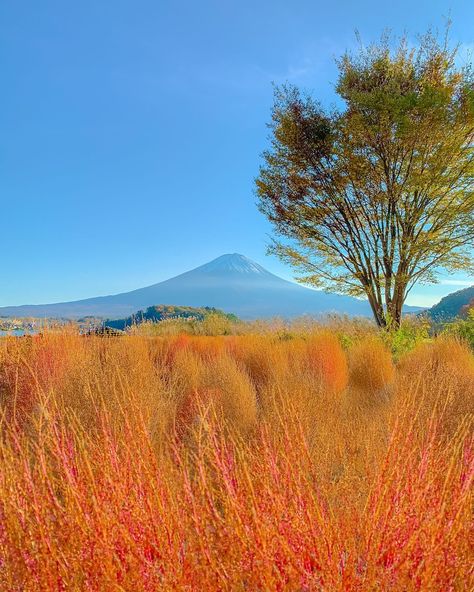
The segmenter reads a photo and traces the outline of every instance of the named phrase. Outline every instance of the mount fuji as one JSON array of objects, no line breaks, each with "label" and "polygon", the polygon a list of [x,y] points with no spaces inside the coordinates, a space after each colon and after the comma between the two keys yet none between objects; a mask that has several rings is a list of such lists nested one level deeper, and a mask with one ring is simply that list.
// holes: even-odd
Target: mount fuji
[{"label": "mount fuji", "polygon": [[[318,315],[329,313],[370,316],[371,312],[367,302],[356,298],[313,290],[283,279],[271,273],[255,262],[242,255],[236,253],[223,255],[201,266],[172,278],[150,286],[124,293],[69,302],[39,305],[12,306],[0,308],[0,316],[21,317],[79,318],[89,316],[116,318],[130,315],[141,309],[160,304],[218,308],[235,314],[244,319],[278,316],[293,317],[305,314]],[[414,307],[411,311],[420,310]]]}]

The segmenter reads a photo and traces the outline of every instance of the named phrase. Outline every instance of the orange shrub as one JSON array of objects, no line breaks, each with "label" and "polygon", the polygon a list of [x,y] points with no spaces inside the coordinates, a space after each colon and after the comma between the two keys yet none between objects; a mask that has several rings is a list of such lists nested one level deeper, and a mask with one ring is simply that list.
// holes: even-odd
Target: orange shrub
[{"label": "orange shrub", "polygon": [[333,333],[327,332],[322,332],[310,337],[307,343],[306,350],[306,356],[307,368],[320,384],[323,390],[326,390],[331,393],[340,394],[346,389],[348,381],[348,368],[346,356],[338,339]]},{"label": "orange shrub", "polygon": [[37,403],[39,386],[34,371],[30,365],[33,358],[33,341],[30,336],[21,341],[13,337],[8,337],[0,340],[2,346],[0,361],[0,400],[7,425],[22,424],[28,419]]},{"label": "orange shrub", "polygon": [[209,360],[206,366],[203,380],[205,389],[213,395],[208,401],[221,416],[233,427],[243,432],[247,432],[255,425],[257,418],[257,406],[255,389],[244,369],[237,364],[232,358],[224,355],[218,358]]},{"label": "orange shrub", "polygon": [[225,347],[224,338],[217,336],[211,336],[213,337],[208,337],[204,340],[199,337],[195,337],[191,338],[190,342],[190,346],[191,350],[195,352],[204,358],[218,359],[223,353]]},{"label": "orange shrub", "polygon": [[[107,338],[60,334],[39,339],[0,339],[0,592],[37,592],[127,590],[143,592],[186,590],[345,591],[437,592],[473,590],[472,508],[474,503],[473,358],[466,348],[453,340],[440,340],[416,349],[394,368],[389,354],[377,339],[364,340],[350,350],[350,382],[346,397],[341,395],[347,384],[347,362],[336,338],[329,333],[281,338],[272,334],[225,337],[148,337],[137,335]],[[376,402],[394,383],[398,389],[388,405],[356,405],[352,402]]]},{"label": "orange shrub", "polygon": [[167,338],[159,338],[161,342],[167,343],[167,361],[172,365],[175,355],[182,350],[188,348],[191,340],[189,336],[185,334],[181,334],[176,337]]},{"label": "orange shrub", "polygon": [[271,383],[279,383],[288,371],[288,353],[283,344],[272,337],[254,336],[235,338],[230,341],[228,349],[230,355],[244,367],[259,392]]},{"label": "orange shrub", "polygon": [[432,379],[439,380],[448,377],[455,381],[461,382],[472,379],[474,372],[474,358],[467,344],[451,336],[442,336],[431,342],[423,344],[405,356],[401,361],[400,367],[405,373],[410,374],[415,377],[424,376],[428,379]]},{"label": "orange shrub", "polygon": [[393,389],[395,378],[395,368],[393,363],[391,354],[378,337],[369,337],[364,339],[352,347],[349,354],[350,382],[352,388],[356,390],[360,400],[365,399],[365,402],[375,403],[388,399]]},{"label": "orange shrub", "polygon": [[443,336],[430,343],[423,344],[400,360],[400,396],[416,396],[417,391],[422,390],[425,394],[424,400],[419,402],[417,412],[425,423],[430,414],[437,408],[442,414],[442,425],[447,434],[452,434],[462,422],[474,418],[474,357],[466,344],[452,337]]}]

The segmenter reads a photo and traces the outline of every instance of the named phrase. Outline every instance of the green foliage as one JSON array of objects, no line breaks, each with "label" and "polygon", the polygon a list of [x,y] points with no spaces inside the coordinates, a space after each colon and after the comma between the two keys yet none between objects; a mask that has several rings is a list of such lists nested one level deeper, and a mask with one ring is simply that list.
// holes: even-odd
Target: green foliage
[{"label": "green foliage", "polygon": [[444,333],[456,336],[469,344],[469,345],[474,352],[474,308],[472,308],[468,311],[466,319],[459,318],[452,322],[445,325],[443,332]]},{"label": "green foliage", "polygon": [[232,334],[234,325],[239,322],[237,317],[234,315],[225,314],[220,312],[212,312],[204,317],[201,321],[194,321],[192,324],[193,334],[198,335],[206,335],[210,336],[215,335],[228,335]]},{"label": "green foliage", "polygon": [[124,329],[146,323],[158,323],[166,321],[173,321],[176,327],[191,328],[195,322],[201,323],[200,327],[216,327],[220,323],[222,332],[222,327],[226,324],[234,323],[238,321],[238,317],[234,314],[226,313],[213,307],[199,307],[164,305],[156,305],[147,308],[145,311],[139,311],[135,314],[125,319],[113,320],[109,320],[105,322],[105,326],[115,329]]},{"label": "green foliage", "polygon": [[395,359],[397,359],[402,355],[414,349],[421,342],[429,339],[430,321],[424,317],[405,317],[402,321],[399,327],[388,330],[382,332],[383,339],[392,352]]},{"label": "green foliage", "polygon": [[345,351],[347,351],[351,348],[354,343],[354,338],[349,335],[345,333],[339,333],[338,336],[339,341],[342,347]]}]

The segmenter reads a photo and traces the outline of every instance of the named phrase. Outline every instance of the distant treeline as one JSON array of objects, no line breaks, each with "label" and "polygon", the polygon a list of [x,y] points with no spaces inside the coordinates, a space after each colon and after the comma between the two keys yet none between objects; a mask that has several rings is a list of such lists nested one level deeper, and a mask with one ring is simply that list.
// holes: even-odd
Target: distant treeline
[{"label": "distant treeline", "polygon": [[474,285],[450,294],[443,298],[427,312],[433,321],[440,322],[452,321],[457,317],[467,318],[470,308],[474,308]]},{"label": "distant treeline", "polygon": [[173,319],[191,319],[201,321],[210,315],[218,315],[229,320],[235,321],[239,320],[237,316],[212,307],[196,307],[184,306],[162,305],[148,307],[145,311],[140,311],[124,319],[108,320],[104,321],[104,326],[116,329],[123,330],[129,327],[145,322],[156,322]]}]

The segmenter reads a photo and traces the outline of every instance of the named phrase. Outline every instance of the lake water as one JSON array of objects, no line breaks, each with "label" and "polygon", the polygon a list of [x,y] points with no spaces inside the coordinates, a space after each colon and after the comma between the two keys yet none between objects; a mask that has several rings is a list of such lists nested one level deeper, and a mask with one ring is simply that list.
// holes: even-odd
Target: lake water
[{"label": "lake water", "polygon": [[16,329],[14,330],[8,331],[0,330],[0,337],[9,335],[16,336],[22,336],[26,334],[30,334],[33,332],[22,329]]}]

